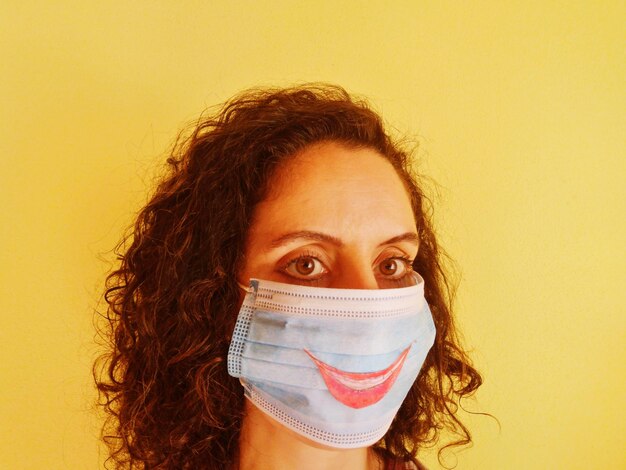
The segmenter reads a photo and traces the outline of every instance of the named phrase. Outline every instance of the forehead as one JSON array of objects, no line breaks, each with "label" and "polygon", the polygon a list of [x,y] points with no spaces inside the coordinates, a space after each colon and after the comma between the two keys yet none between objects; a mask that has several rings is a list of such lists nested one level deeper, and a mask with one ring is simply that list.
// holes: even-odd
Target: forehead
[{"label": "forehead", "polygon": [[386,232],[414,229],[415,225],[409,197],[402,181],[391,164],[375,150],[367,148],[351,148],[337,143],[325,142],[310,147],[291,158],[279,167],[269,182],[267,197],[256,208],[252,229],[264,231],[315,230],[334,233],[340,236],[366,236],[371,230]]}]

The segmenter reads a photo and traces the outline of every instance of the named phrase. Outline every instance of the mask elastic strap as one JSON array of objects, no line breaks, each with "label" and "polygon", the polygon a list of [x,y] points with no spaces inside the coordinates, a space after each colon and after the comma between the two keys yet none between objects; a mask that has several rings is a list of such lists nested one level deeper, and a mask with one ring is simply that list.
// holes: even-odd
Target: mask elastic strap
[{"label": "mask elastic strap", "polygon": [[242,284],[238,281],[236,281],[237,285],[243,290],[247,293],[249,293],[253,291],[251,287],[250,286],[246,286]]}]

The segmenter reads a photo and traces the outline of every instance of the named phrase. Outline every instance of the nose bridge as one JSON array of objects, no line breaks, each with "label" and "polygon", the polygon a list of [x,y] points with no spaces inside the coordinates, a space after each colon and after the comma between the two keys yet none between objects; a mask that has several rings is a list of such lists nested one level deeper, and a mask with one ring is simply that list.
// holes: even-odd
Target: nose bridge
[{"label": "nose bridge", "polygon": [[357,256],[349,258],[343,260],[339,276],[335,278],[332,287],[336,288],[357,289],[379,289],[378,282],[371,266],[366,259]]}]

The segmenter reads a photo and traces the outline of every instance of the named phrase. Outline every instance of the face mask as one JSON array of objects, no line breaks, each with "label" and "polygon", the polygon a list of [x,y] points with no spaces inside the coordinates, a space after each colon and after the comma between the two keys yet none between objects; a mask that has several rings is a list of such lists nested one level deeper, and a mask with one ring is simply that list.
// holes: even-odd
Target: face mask
[{"label": "face mask", "polygon": [[228,355],[228,374],[240,379],[246,397],[261,410],[288,428],[318,443],[339,448],[353,448],[370,446],[384,436],[420,370],[427,354],[434,342],[435,329],[431,313],[424,297],[424,284],[421,277],[415,273],[416,285],[401,288],[373,290],[321,288],[287,284],[253,279],[238,316]]}]

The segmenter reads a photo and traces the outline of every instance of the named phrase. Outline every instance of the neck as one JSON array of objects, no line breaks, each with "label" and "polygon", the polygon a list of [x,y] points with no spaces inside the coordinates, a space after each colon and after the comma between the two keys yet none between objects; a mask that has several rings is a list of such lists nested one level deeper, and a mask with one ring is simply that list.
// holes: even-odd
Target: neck
[{"label": "neck", "polygon": [[261,411],[246,399],[245,404],[245,411],[240,438],[239,461],[239,470],[291,470],[295,468],[302,470],[375,470],[383,468],[379,459],[375,453],[368,448],[346,449],[338,449],[321,445],[307,439],[283,426]]}]

